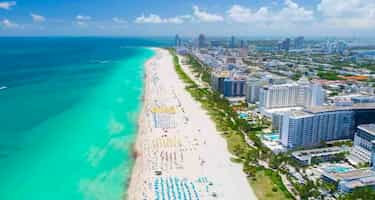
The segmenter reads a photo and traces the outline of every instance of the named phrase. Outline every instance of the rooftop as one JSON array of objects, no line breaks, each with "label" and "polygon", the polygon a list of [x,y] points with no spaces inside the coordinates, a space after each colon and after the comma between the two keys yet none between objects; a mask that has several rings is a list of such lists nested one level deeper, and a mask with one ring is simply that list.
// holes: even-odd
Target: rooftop
[{"label": "rooftop", "polygon": [[375,135],[375,124],[362,124],[364,125],[360,125],[359,124],[358,129],[360,129],[370,134]]},{"label": "rooftop", "polygon": [[353,189],[359,187],[367,186],[371,185],[375,185],[375,175],[374,175],[366,177],[357,179],[356,179],[349,181],[344,181],[342,184],[346,186],[348,188]]},{"label": "rooftop", "polygon": [[293,111],[289,113],[289,116],[296,118],[303,117],[308,117],[314,115],[312,114],[316,114],[325,112],[344,111],[361,110],[374,109],[375,111],[375,103],[364,103],[362,104],[353,104],[349,106],[338,106],[334,105],[326,106],[321,106],[311,107],[306,109],[302,111]]},{"label": "rooftop", "polygon": [[337,106],[333,105],[327,106],[321,106],[313,107],[306,109],[306,113],[307,112],[314,114],[323,112],[336,111],[343,111],[358,110],[375,109],[375,103],[364,103],[360,104],[355,104],[348,106]]},{"label": "rooftop", "polygon": [[371,168],[368,168],[364,169],[359,169],[341,173],[326,173],[325,175],[330,177],[336,181],[351,181],[358,180],[366,178],[375,177],[375,171],[370,169]]},{"label": "rooftop", "polygon": [[329,155],[337,154],[346,151],[345,148],[339,147],[331,147],[327,148],[323,148],[307,150],[300,151],[296,151],[292,153],[293,156],[301,160],[306,160],[312,157],[318,156]]}]

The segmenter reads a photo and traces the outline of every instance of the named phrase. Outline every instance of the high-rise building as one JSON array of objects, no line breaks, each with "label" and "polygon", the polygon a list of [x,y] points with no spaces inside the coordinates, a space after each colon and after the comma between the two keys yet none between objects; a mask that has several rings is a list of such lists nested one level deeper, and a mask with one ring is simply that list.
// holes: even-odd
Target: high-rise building
[{"label": "high-rise building", "polygon": [[310,147],[318,145],[322,142],[326,141],[342,139],[349,139],[352,135],[353,120],[353,116],[351,111],[339,111],[316,113],[305,112],[299,111],[301,112],[295,111],[296,112],[289,113],[283,116],[283,120],[281,130],[281,141],[283,145],[288,148],[306,147]]},{"label": "high-rise building", "polygon": [[243,79],[236,78],[230,77],[231,78],[226,78],[224,81],[224,91],[223,95],[226,97],[236,97],[245,96],[245,85],[246,81]]},{"label": "high-rise building", "polygon": [[287,84],[277,85],[265,86],[261,88],[259,94],[260,106],[265,109],[281,108],[290,107],[309,107],[323,105],[325,96],[324,91],[320,85],[316,84],[298,84],[294,83],[292,84]]},{"label": "high-rise building", "polygon": [[334,54],[332,53],[340,54],[344,54],[345,50],[346,52],[347,46],[347,45],[345,41],[327,41],[325,45],[325,49],[327,53],[329,53]]},{"label": "high-rise building", "polygon": [[246,98],[247,102],[252,103],[256,103],[258,100],[259,102],[259,95],[261,87],[265,85],[264,81],[261,80],[256,78],[249,78],[246,83]]},{"label": "high-rise building", "polygon": [[198,38],[198,48],[203,48],[207,47],[206,38],[204,34],[200,34]]},{"label": "high-rise building", "polygon": [[355,104],[352,106],[325,106],[310,108],[303,111],[293,111],[283,114],[282,124],[280,129],[281,135],[281,143],[287,148],[310,147],[320,145],[322,142],[343,139],[353,139],[356,128],[358,125],[363,124],[375,123],[375,104]]},{"label": "high-rise building", "polygon": [[372,142],[375,141],[375,124],[362,124],[364,125],[359,125],[356,132],[355,133],[354,140],[354,144],[351,153],[351,160],[354,160],[358,162],[366,162],[370,163],[372,154],[373,144]]},{"label": "high-rise building", "polygon": [[230,76],[230,73],[227,71],[222,71],[220,72],[215,72],[211,73],[211,85],[214,90],[222,94],[224,93],[224,80]]},{"label": "high-rise building", "polygon": [[219,47],[223,45],[222,42],[223,41],[217,40],[213,40],[211,41],[210,42],[211,46],[214,47]]},{"label": "high-rise building", "polygon": [[241,40],[240,43],[240,48],[247,48],[247,46],[244,40]]},{"label": "high-rise building", "polygon": [[296,37],[294,40],[294,48],[297,49],[303,49],[304,47],[304,37],[302,36],[298,36],[300,37]]},{"label": "high-rise building", "polygon": [[278,43],[278,48],[281,52],[282,50],[285,51],[289,51],[290,47],[290,40],[291,39],[287,38],[283,40]]},{"label": "high-rise building", "polygon": [[236,41],[234,36],[232,36],[230,40],[229,48],[230,47],[231,48],[235,48],[236,46]]},{"label": "high-rise building", "polygon": [[175,39],[175,46],[177,47],[181,47],[182,45],[182,41],[178,34],[176,34]]},{"label": "high-rise building", "polygon": [[337,51],[336,52],[340,54],[344,54],[344,53],[347,48],[347,44],[343,41],[338,41],[337,44]]}]

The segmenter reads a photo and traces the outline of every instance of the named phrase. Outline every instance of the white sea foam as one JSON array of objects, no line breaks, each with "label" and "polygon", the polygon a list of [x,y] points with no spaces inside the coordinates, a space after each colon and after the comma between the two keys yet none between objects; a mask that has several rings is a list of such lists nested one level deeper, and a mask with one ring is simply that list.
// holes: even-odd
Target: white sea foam
[{"label": "white sea foam", "polygon": [[6,86],[2,86],[1,85],[0,90],[4,90],[8,88]]}]

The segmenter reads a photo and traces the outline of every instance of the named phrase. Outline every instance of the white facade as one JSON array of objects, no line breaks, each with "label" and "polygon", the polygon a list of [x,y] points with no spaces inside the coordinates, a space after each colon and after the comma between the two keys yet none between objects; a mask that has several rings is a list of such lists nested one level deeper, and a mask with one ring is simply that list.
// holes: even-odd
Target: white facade
[{"label": "white facade", "polygon": [[245,88],[246,94],[246,98],[247,102],[252,103],[256,103],[258,100],[259,102],[259,95],[261,87],[265,84],[265,81],[258,79],[248,79],[246,85],[246,90]]},{"label": "white facade", "polygon": [[284,84],[282,85],[273,85],[269,87],[262,87],[259,92],[260,96],[260,106],[266,109],[280,108],[287,107],[296,107],[300,106],[305,107],[309,107],[322,105],[324,102],[324,91],[320,85],[314,84]]},{"label": "white facade", "polygon": [[353,120],[353,111],[339,111],[316,113],[310,113],[298,111],[299,112],[295,112],[289,113],[283,116],[281,128],[281,141],[283,145],[288,148],[304,147],[313,146],[319,145],[321,142],[326,141],[351,138],[353,131],[352,129],[354,121]]}]

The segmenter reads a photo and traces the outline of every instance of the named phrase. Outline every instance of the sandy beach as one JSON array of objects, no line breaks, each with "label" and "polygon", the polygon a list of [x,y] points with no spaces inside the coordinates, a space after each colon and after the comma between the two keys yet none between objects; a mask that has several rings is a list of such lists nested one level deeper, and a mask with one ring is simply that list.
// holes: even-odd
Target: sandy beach
[{"label": "sandy beach", "polygon": [[167,50],[159,49],[154,49],[157,54],[145,64],[145,86],[144,103],[139,120],[139,131],[135,146],[135,153],[136,159],[128,192],[126,199],[133,200],[158,199],[162,200],[183,199],[199,199],[246,200],[257,199],[246,179],[246,175],[242,171],[242,166],[230,161],[231,156],[228,152],[225,139],[218,133],[213,122],[205,112],[199,103],[195,101],[185,89],[185,85],[178,77],[173,66],[172,57]]}]

